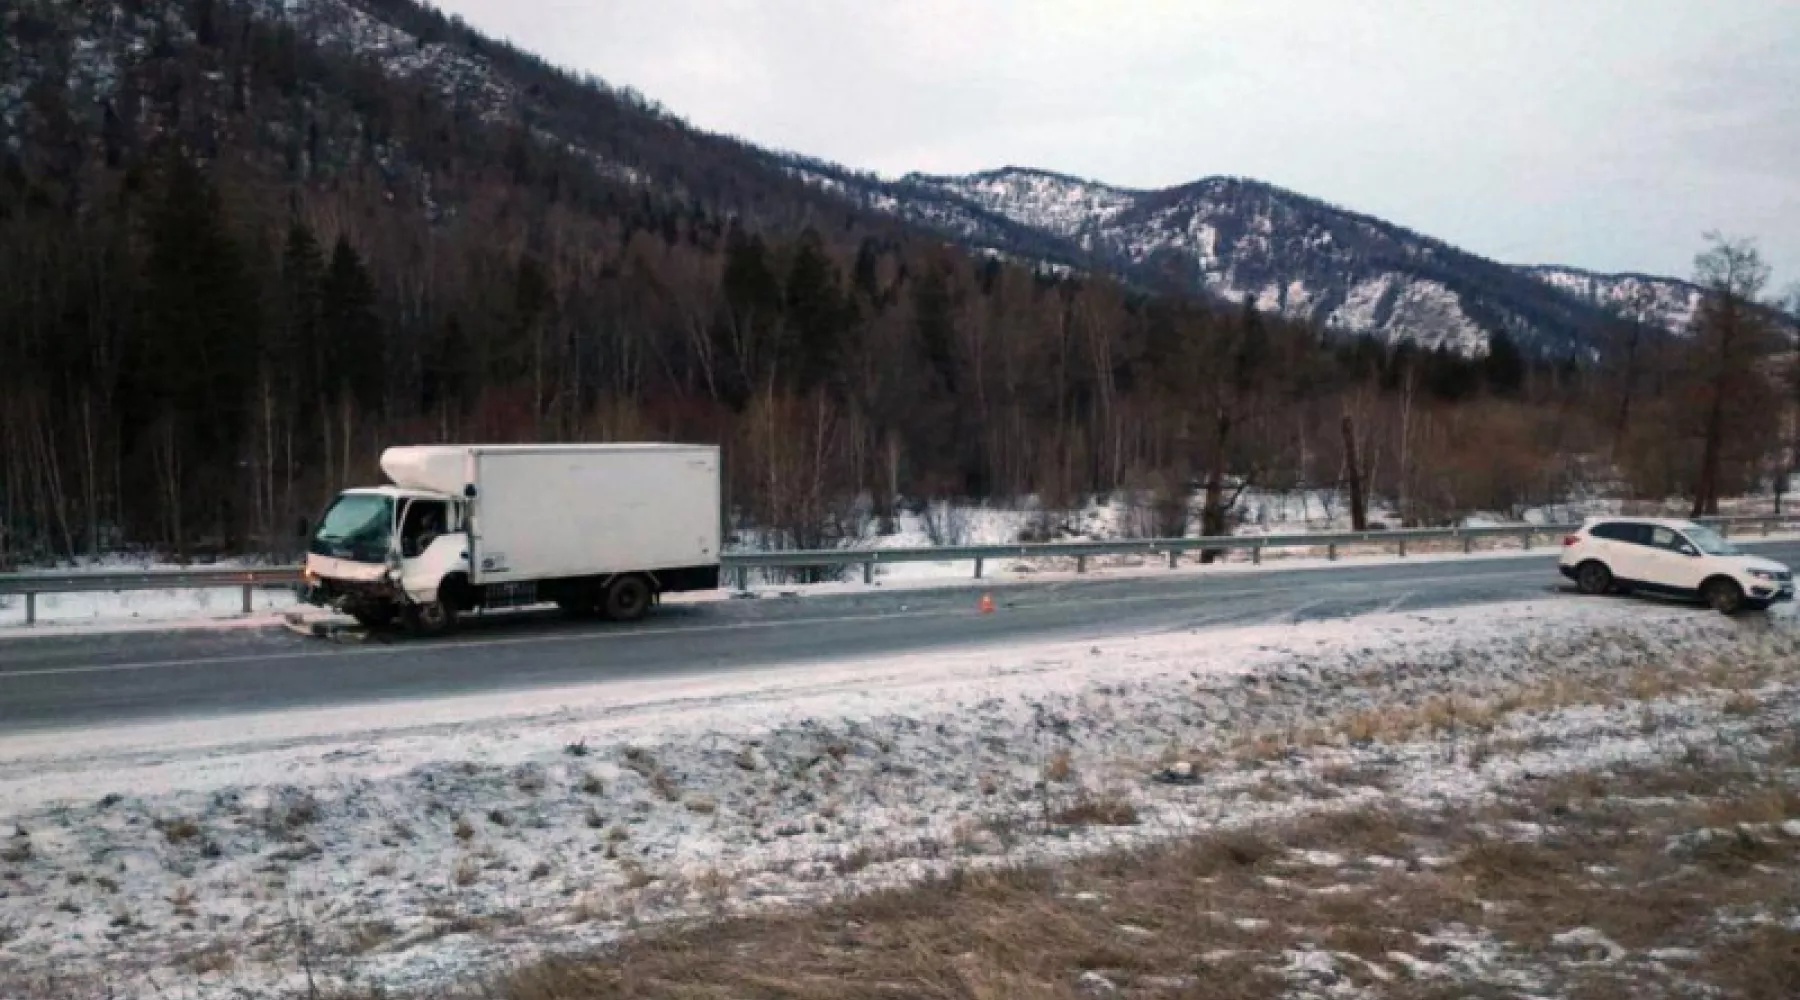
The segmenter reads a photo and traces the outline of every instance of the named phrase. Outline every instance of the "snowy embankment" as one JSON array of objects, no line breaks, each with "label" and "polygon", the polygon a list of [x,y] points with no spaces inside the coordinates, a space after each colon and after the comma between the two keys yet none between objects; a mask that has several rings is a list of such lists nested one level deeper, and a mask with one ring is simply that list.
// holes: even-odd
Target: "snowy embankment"
[{"label": "snowy embankment", "polygon": [[1794,714],[1800,650],[1792,615],[1736,622],[1682,608],[1573,598],[1358,620],[957,651],[736,674],[82,732],[0,736],[0,996],[33,995],[53,975],[63,995],[198,997],[382,986],[429,994],[545,953],[593,947],[655,922],[793,907],[967,867],[1042,861],[1381,802],[1414,805],[1476,800],[1519,777],[1653,760],[1725,735],[1738,717],[1725,689],[1731,662],[1774,664],[1754,679],[1756,705]]}]

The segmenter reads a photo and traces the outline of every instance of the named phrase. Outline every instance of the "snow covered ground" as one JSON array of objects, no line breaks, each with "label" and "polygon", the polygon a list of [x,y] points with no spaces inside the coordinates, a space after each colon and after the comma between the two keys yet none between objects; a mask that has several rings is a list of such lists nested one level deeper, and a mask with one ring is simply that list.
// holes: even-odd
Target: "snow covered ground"
[{"label": "snow covered ground", "polygon": [[[1140,635],[1103,641],[965,650],[757,672],[65,733],[0,735],[0,996],[28,992],[47,975],[115,997],[202,997],[377,986],[429,992],[543,953],[592,947],[661,921],[793,907],[960,868],[1045,860],[1368,804],[1384,794],[1412,804],[1476,800],[1527,772],[1540,775],[1660,758],[1693,741],[1719,740],[1739,716],[1713,680],[1669,683],[1679,664],[1764,663],[1754,694],[1766,711],[1800,712],[1800,633],[1791,614],[1739,622],[1688,609],[1575,598],[1324,623]],[[1385,781],[1329,796],[1306,793],[1324,774],[1379,768]],[[1259,792],[1271,779],[1302,790],[1282,797]],[[1072,819],[1126,813],[1123,826]]]}]

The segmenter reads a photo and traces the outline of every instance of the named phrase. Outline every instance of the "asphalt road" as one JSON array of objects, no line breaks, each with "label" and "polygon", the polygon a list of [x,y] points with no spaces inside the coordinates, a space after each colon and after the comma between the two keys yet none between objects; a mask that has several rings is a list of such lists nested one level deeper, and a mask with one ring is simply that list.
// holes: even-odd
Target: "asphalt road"
[{"label": "asphalt road", "polygon": [[[1562,589],[1552,553],[1537,557],[1485,558],[1254,572],[1203,573],[1010,585],[992,591],[1000,607],[992,616],[975,613],[979,586],[671,605],[637,625],[571,622],[536,613],[472,620],[456,636],[438,640],[378,636],[357,644],[302,637],[283,629],[164,632],[0,640],[0,733],[350,704],[706,672],[962,646],[1339,618],[1378,612],[1418,610],[1546,597]],[[1791,564],[1800,564],[1800,542],[1745,547]]]}]

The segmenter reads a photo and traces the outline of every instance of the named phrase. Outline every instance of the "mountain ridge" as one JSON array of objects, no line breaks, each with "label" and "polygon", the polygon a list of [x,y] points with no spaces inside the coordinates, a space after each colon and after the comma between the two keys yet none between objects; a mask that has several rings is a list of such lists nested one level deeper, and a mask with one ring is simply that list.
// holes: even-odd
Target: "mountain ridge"
[{"label": "mountain ridge", "polygon": [[[1199,295],[1272,312],[1337,333],[1480,355],[1495,335],[1503,333],[1540,357],[1593,358],[1602,328],[1628,313],[1676,334],[1684,330],[1701,292],[1680,279],[1641,275],[1606,275],[1557,264],[1508,265],[1401,225],[1246,176],[1212,175],[1164,188],[1131,188],[1017,163],[963,175],[912,172],[891,180],[810,156],[767,149],[743,139],[696,129],[635,91],[562,70],[412,0],[194,0],[203,6],[228,3],[304,32],[311,43],[344,48],[377,64],[386,78],[433,89],[485,126],[516,131],[583,161],[599,178],[685,200],[697,189],[725,191],[734,211],[793,224],[831,207],[800,194],[804,188],[858,211],[944,236],[969,248],[1063,273],[1105,272],[1146,290]],[[79,52],[69,78],[85,74],[93,94],[101,97],[132,49],[170,28],[143,20],[156,5],[125,1],[91,7],[84,25],[101,40]],[[23,90],[0,77],[0,116],[16,144]],[[376,157],[384,169],[407,173],[407,156]]]},{"label": "mountain ridge", "polygon": [[[1672,334],[1684,334],[1704,290],[1677,278],[1637,273],[1609,274],[1561,264],[1512,264],[1487,258],[1409,227],[1250,177],[1214,174],[1164,188],[1132,188],[1042,168],[1012,164],[965,174],[909,173],[892,182],[846,170],[833,175],[837,181],[865,187],[864,204],[972,240],[1031,257],[1034,246],[1050,265],[1112,270],[1141,283],[1207,293],[1231,302],[1254,301],[1258,307],[1343,332],[1480,354],[1494,332],[1504,332],[1546,355],[1593,354],[1600,327],[1633,317]],[[1267,242],[1282,235],[1271,212],[1312,230],[1275,252]],[[1021,241],[982,222],[995,216],[1038,237]],[[1221,228],[1239,234],[1221,252]],[[1347,242],[1364,244],[1360,251],[1331,249]],[[807,171],[817,183],[817,161]]]}]

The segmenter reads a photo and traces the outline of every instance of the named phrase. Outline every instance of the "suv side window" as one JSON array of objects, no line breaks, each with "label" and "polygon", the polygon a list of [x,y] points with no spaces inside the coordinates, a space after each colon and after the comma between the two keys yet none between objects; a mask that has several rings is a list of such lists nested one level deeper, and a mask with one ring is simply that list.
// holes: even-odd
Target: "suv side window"
[{"label": "suv side window", "polygon": [[1668,551],[1686,554],[1691,551],[1696,551],[1690,542],[1680,533],[1668,528],[1656,527],[1653,533],[1653,543],[1655,547]]},{"label": "suv side window", "polygon": [[1593,536],[1608,540],[1637,544],[1651,544],[1647,526],[1629,523],[1610,522],[1598,525],[1590,532]]}]

